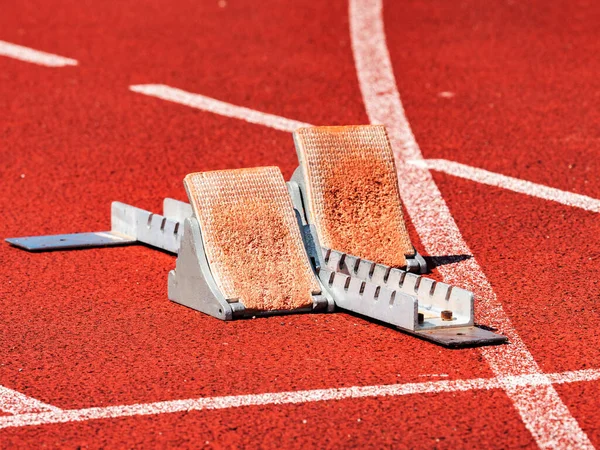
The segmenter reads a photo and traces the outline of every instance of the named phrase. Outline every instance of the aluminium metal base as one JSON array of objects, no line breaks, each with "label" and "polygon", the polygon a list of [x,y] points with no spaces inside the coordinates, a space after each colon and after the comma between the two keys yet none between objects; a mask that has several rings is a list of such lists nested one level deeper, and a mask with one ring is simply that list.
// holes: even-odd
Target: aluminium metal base
[{"label": "aluminium metal base", "polygon": [[396,327],[403,331],[440,345],[452,348],[499,344],[507,342],[506,337],[478,327],[474,325],[474,295],[469,291],[398,269],[392,268],[329,249],[323,249],[323,262],[327,275],[323,277],[324,268],[319,274],[322,282],[329,290],[334,299],[336,306]]}]

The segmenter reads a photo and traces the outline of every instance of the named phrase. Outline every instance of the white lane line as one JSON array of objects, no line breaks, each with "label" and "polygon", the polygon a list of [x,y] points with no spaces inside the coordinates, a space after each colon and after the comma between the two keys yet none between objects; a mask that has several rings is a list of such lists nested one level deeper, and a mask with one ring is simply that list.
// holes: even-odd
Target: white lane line
[{"label": "white lane line", "polygon": [[582,370],[559,373],[547,374],[547,376],[553,384],[560,384],[578,382],[584,382],[595,381],[600,379],[600,370],[592,369],[584,369]]},{"label": "white lane line", "polygon": [[131,91],[158,98],[224,116],[238,119],[255,124],[264,125],[278,130],[292,132],[301,127],[311,126],[305,123],[266,113],[261,112],[251,109],[234,105],[198,94],[192,93],[165,85],[157,84],[146,84],[144,85],[133,85],[129,87]]},{"label": "white lane line", "polygon": [[[407,160],[406,163],[419,167],[446,173],[458,177],[481,183],[548,200],[594,212],[600,212],[600,200],[583,195],[564,191],[554,188],[484,170],[448,160],[438,159]],[[147,95],[224,116],[234,118],[284,131],[292,132],[301,127],[311,126],[310,124],[238,106],[198,94],[195,94],[165,85],[155,84],[129,86],[131,91]]]},{"label": "white lane line", "polygon": [[194,411],[224,409],[251,406],[296,404],[314,402],[375,397],[394,397],[419,394],[431,394],[477,390],[501,389],[506,383],[525,388],[545,384],[549,380],[555,383],[567,383],[600,380],[600,370],[584,370],[579,371],[560,373],[542,377],[535,375],[513,376],[504,380],[497,378],[461,380],[449,380],[428,382],[325,389],[246,395],[202,398],[157,402],[152,403],[67,410],[0,417],[0,428],[18,427],[103,419]]},{"label": "white lane line", "polygon": [[42,412],[60,412],[62,409],[47,404],[18,392],[0,385],[0,411],[12,414],[18,414]]},{"label": "white lane line", "polygon": [[[407,161],[422,160],[423,156],[406,117],[399,94],[386,42],[381,0],[350,0],[349,14],[352,45],[359,83],[368,116],[371,122],[387,125],[398,168],[400,191],[407,210],[428,254],[471,254],[429,170],[408,164]],[[541,373],[540,368],[512,325],[475,258],[470,258],[459,263],[438,267],[446,282],[463,286],[475,292],[478,297],[477,320],[497,328],[510,338],[510,345],[482,348],[482,353],[498,377],[529,375],[539,376],[545,382],[532,387],[514,386],[510,383],[502,383],[527,428],[531,432],[539,447],[565,449],[569,448],[592,449],[592,444],[550,383],[550,379]]]},{"label": "white lane line", "polygon": [[0,40],[0,56],[4,56],[23,61],[49,67],[55,67],[74,66],[78,64],[77,60],[25,47]]},{"label": "white lane line", "polygon": [[583,195],[569,192],[539,184],[507,176],[455,162],[442,159],[428,159],[424,160],[418,160],[406,161],[410,164],[420,167],[441,172],[480,183],[505,189],[535,197],[560,203],[564,205],[576,207],[589,211],[596,212],[600,212],[600,200]]}]

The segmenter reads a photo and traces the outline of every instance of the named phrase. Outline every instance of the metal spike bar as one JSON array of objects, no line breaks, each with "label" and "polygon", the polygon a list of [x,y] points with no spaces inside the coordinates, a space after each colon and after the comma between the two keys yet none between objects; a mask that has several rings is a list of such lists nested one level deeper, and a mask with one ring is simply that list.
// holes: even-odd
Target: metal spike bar
[{"label": "metal spike bar", "polygon": [[[326,256],[326,265],[329,270],[335,271],[378,285],[410,295],[417,297],[420,313],[424,314],[425,319],[421,325],[421,328],[461,326],[473,325],[474,319],[474,295],[469,291],[427,278],[399,269],[392,268],[337,251],[323,248],[323,252]],[[448,320],[442,320],[442,311],[452,311],[452,318]]]},{"label": "metal spike bar", "polygon": [[333,298],[336,306],[393,325],[406,332],[441,345],[452,348],[502,344],[507,342],[507,337],[473,325],[473,294],[468,291],[403,271],[367,261],[332,250],[323,249],[326,262],[319,272],[319,278],[323,287]]},{"label": "metal spike bar", "polygon": [[[111,231],[80,233],[12,238],[5,240],[11,244],[30,251],[44,251],[113,246],[129,244],[140,242],[174,253],[178,252],[183,231],[183,227],[179,221],[119,202],[113,202],[111,206]],[[179,206],[180,210],[185,210]],[[184,215],[183,211],[180,215]]]},{"label": "metal spike bar", "polygon": [[[402,292],[415,294],[419,301],[419,312],[428,312],[434,316],[426,320],[422,326],[462,326],[474,324],[474,294],[467,290],[430,279],[397,269],[391,269],[385,286],[391,289],[397,288]],[[442,319],[442,311],[452,311],[452,319]]]},{"label": "metal spike bar", "polygon": [[409,330],[416,330],[418,317],[417,306],[417,298],[406,294],[373,284],[367,281],[325,268],[321,268],[319,272],[319,278],[325,289],[329,291],[338,307]]},{"label": "metal spike bar", "polygon": [[183,227],[180,222],[133,206],[118,202],[113,202],[111,209],[111,219],[112,231],[116,231],[134,238],[138,241],[146,244],[155,247],[174,253],[178,252],[183,231]]},{"label": "metal spike bar", "polygon": [[28,251],[35,252],[84,248],[119,246],[137,242],[135,238],[111,231],[100,232],[78,233],[40,236],[32,236],[12,238],[6,238],[5,241],[14,246]]}]

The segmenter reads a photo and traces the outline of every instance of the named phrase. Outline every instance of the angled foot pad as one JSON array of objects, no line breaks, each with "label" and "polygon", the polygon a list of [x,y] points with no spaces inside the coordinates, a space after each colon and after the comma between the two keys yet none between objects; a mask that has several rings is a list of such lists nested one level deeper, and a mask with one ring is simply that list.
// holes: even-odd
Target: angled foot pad
[{"label": "angled foot pad", "polygon": [[300,128],[293,134],[300,163],[299,169],[292,179],[300,187],[303,204],[295,207],[304,210],[308,223],[315,225],[321,243],[324,247],[331,248],[394,267],[406,267],[419,272],[427,270],[423,260],[414,261],[416,252],[411,243],[403,216],[402,205],[397,180],[397,173],[390,144],[384,126],[361,126]]},{"label": "angled foot pad", "polygon": [[189,174],[184,181],[194,215],[190,220],[197,223],[197,232],[193,235],[194,241],[184,239],[175,271],[171,275],[169,293],[172,300],[193,307],[197,304],[193,283],[183,290],[186,283],[182,277],[193,281],[194,273],[188,273],[189,255],[186,246],[195,246],[195,257],[200,259],[199,267],[204,267],[201,274],[216,291],[214,296],[223,298],[228,305],[236,304],[234,315],[254,315],[265,313],[306,311],[331,306],[321,294],[322,289],[308,259],[284,180],[278,167],[217,171]]}]

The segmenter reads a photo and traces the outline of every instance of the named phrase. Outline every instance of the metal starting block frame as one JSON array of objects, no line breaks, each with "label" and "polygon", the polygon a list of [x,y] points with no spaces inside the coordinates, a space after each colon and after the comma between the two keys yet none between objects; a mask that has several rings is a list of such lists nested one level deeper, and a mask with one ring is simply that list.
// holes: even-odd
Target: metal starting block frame
[{"label": "metal starting block frame", "polygon": [[[335,277],[328,281],[337,306],[395,326],[409,333],[445,346],[454,347],[483,345],[503,343],[507,341],[506,337],[476,326],[474,322],[474,294],[467,290],[402,270],[379,264],[337,251],[323,248],[324,262],[327,268],[335,273]],[[362,293],[358,299],[354,296],[343,295],[342,288],[345,292],[357,290]]]},{"label": "metal starting block frame", "polygon": [[311,307],[288,310],[259,311],[246,308],[238,299],[228,299],[223,296],[212,275],[205,251],[199,224],[189,203],[165,197],[163,204],[163,216],[127,204],[115,201],[111,205],[111,230],[107,231],[13,238],[6,239],[11,245],[33,252],[53,251],[128,245],[140,243],[178,255],[175,269],[169,272],[168,281],[168,298],[175,302],[210,315],[222,320],[230,320],[247,317],[314,312],[333,312],[335,305],[332,297],[324,290],[319,294],[313,294],[313,303]]},{"label": "metal starting block frame", "polygon": [[[333,310],[334,304],[343,309],[392,325],[406,332],[447,347],[461,347],[505,343],[505,337],[474,326],[474,297],[471,292],[423,277],[410,272],[381,265],[333,250],[320,247],[315,227],[306,223],[300,189],[292,180],[288,185],[307,252],[323,289],[321,295],[315,295],[312,307],[288,311],[262,311],[248,310],[236,299],[226,299],[221,293],[211,273],[204,249],[200,228],[189,203],[169,198],[164,199],[162,216],[118,201],[111,204],[111,231],[14,238],[5,239],[12,245],[34,252],[128,245],[141,243],[178,255],[175,270],[170,271],[168,279],[168,299],[223,320],[257,316]],[[441,311],[452,311],[452,321],[441,320]]]}]

